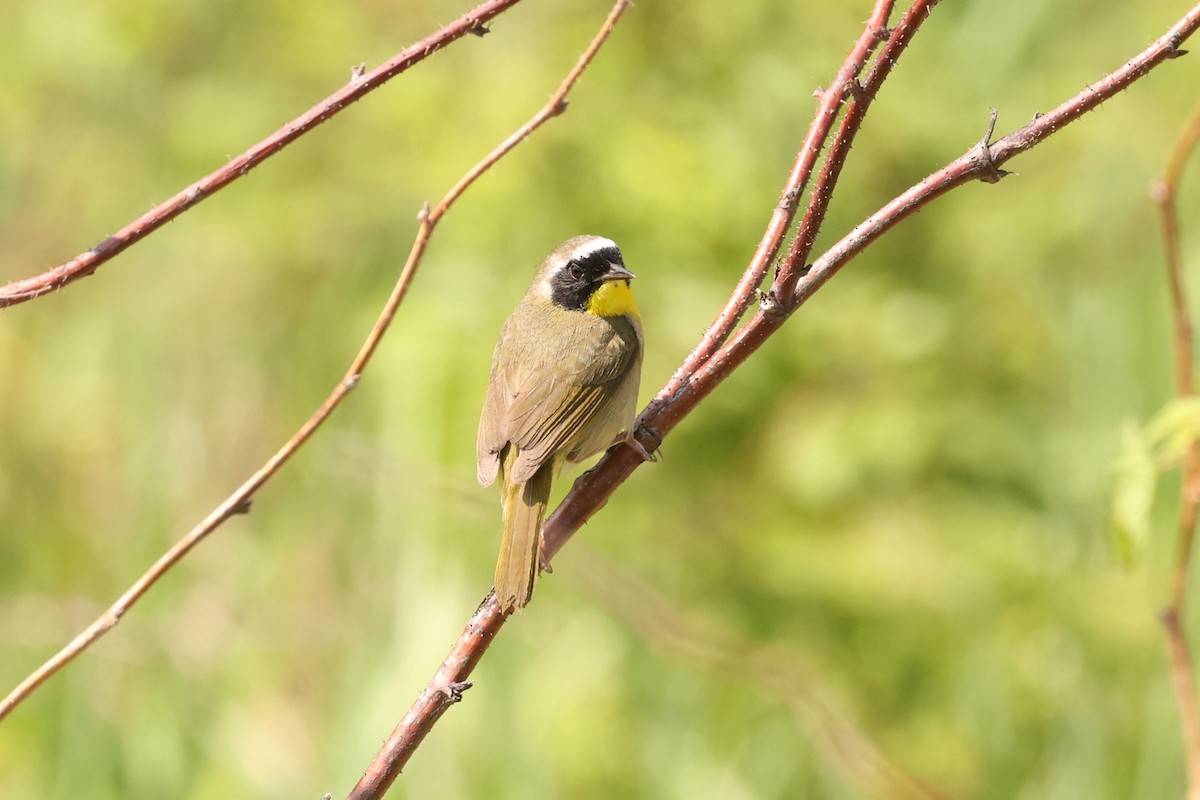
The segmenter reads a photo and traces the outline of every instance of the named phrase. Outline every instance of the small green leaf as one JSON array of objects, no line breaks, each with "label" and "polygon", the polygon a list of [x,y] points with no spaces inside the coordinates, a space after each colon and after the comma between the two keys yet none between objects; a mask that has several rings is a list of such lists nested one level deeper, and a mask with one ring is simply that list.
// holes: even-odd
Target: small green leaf
[{"label": "small green leaf", "polygon": [[1178,463],[1186,451],[1200,435],[1200,398],[1194,397],[1173,400],[1165,405],[1145,427],[1144,438],[1164,467],[1172,466]]},{"label": "small green leaf", "polygon": [[1129,567],[1137,563],[1150,533],[1150,513],[1155,491],[1158,471],[1152,451],[1151,437],[1142,433],[1134,422],[1128,420],[1122,427],[1122,453],[1117,462],[1111,521],[1113,556],[1123,565]]}]

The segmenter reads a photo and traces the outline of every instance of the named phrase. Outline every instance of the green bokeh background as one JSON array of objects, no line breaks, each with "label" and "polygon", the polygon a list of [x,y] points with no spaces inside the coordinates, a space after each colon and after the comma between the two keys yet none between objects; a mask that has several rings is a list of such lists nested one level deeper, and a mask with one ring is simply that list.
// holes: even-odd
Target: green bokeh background
[{"label": "green bokeh background", "polygon": [[[1174,478],[1162,483],[1150,544],[1131,570],[1110,556],[1108,512],[1123,421],[1149,419],[1171,393],[1169,323],[1157,217],[1146,191],[1199,92],[1200,61],[1174,61],[1008,167],[1019,173],[994,186],[970,185],[936,202],[856,259],[666,441],[662,462],[639,471],[563,553],[529,609],[504,628],[467,693],[420,749],[393,794],[413,798],[905,798],[903,770],[949,798],[1173,798],[1184,788],[1180,737],[1158,621],[1173,538]],[[0,798],[312,798],[344,795],[438,664],[489,585],[499,525],[496,492],[475,486],[473,441],[494,336],[544,253],[567,236],[590,231],[618,239],[634,272],[649,339],[642,401],[661,386],[710,322],[753,250],[813,113],[812,89],[828,83],[869,12],[868,0],[663,3],[639,0],[559,117],[479,182],[442,224],[410,296],[356,393],[258,499],[177,567],[105,639],[0,723]],[[530,2],[409,72],[73,287],[0,314],[0,689],[6,691],[92,619],[284,441],[340,378],[392,285],[414,232],[416,211],[545,102],[608,10],[607,2]],[[344,83],[353,64],[374,65],[462,12],[466,2],[11,0],[0,7],[0,282],[28,276],[71,257],[260,139]],[[947,0],[934,13],[874,106],[844,174],[823,244],[978,140],[993,106],[1006,133],[1118,66],[1179,18],[1187,3]],[[1200,258],[1200,177],[1193,174],[1182,201],[1188,262]]]}]

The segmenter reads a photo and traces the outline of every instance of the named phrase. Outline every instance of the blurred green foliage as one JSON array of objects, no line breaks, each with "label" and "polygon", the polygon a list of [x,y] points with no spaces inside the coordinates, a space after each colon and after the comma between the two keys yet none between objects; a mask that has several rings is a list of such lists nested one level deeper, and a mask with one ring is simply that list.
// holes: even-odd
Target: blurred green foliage
[{"label": "blurred green foliage", "polygon": [[[1166,289],[1154,207],[1146,192],[1200,86],[1195,56],[1173,62],[1010,166],[1019,175],[947,195],[863,254],[666,441],[664,460],[638,472],[557,561],[530,608],[509,624],[476,674],[477,685],[428,738],[395,789],[396,796],[454,798],[851,798],[902,796],[900,768],[952,798],[1166,798],[1182,793],[1181,745],[1156,612],[1164,596],[1177,479],[1161,479],[1142,560],[1123,570],[1109,552],[1109,515],[1125,423],[1141,427],[1171,395]],[[0,724],[0,796],[7,798],[293,798],[345,793],[441,659],[489,584],[499,523],[497,497],[474,482],[473,438],[494,336],[544,253],[567,236],[590,231],[618,239],[634,272],[649,338],[642,399],[660,387],[711,320],[753,250],[813,111],[812,89],[829,81],[869,12],[868,0],[660,3],[640,1],[578,87],[569,110],[484,177],[441,226],[411,295],[356,394],[286,470],[144,599],[116,630]],[[5,692],[77,631],[268,456],[318,404],[349,362],[393,283],[415,229],[415,213],[545,101],[608,10],[604,0],[528,3],[397,80],[72,288],[0,313],[0,676]],[[375,64],[460,13],[467,2],[16,0],[0,5],[0,282],[25,277],[71,257],[264,136],[346,81],[352,64]],[[1174,22],[1186,4],[959,0],[939,6],[877,101],[846,170],[822,240],[827,245],[886,200],[978,141],[993,106],[1007,132],[1117,66]],[[1200,225],[1184,224],[1187,261],[1200,259]],[[1180,206],[1193,221],[1200,196],[1193,173]]]}]

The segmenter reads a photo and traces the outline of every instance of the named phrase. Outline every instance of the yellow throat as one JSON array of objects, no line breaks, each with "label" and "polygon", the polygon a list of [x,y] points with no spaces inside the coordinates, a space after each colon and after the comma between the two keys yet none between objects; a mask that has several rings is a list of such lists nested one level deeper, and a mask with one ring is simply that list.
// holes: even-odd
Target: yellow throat
[{"label": "yellow throat", "polygon": [[638,310],[629,280],[618,280],[603,283],[591,296],[588,301],[587,312],[601,317],[613,317],[627,315],[638,318]]}]

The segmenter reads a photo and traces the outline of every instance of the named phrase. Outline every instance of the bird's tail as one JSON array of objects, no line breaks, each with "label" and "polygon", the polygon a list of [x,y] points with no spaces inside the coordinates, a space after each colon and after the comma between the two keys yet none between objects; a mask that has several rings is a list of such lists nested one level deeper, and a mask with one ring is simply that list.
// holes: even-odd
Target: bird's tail
[{"label": "bird's tail", "polygon": [[524,484],[511,483],[507,478],[508,469],[504,469],[503,498],[503,535],[494,578],[495,595],[502,611],[518,610],[526,605],[532,594],[539,565],[540,538],[555,470],[553,463],[546,463]]}]

